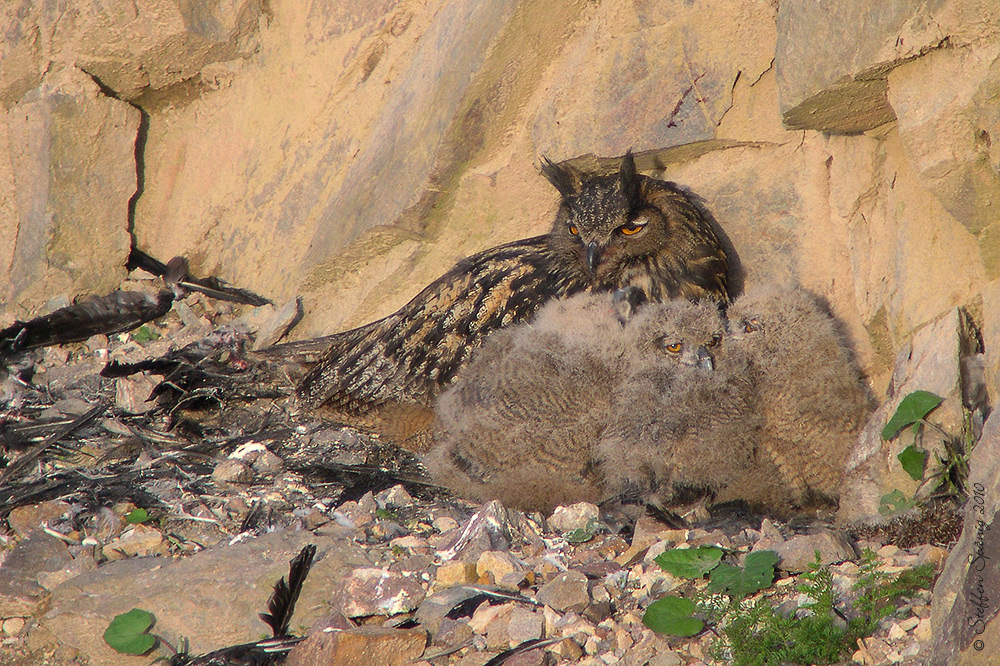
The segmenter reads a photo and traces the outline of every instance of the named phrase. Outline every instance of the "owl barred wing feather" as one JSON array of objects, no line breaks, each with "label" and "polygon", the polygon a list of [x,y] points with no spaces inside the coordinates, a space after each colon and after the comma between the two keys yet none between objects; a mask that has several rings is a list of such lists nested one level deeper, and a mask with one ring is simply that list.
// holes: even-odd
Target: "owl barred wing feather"
[{"label": "owl barred wing feather", "polygon": [[584,291],[626,291],[639,294],[641,300],[658,301],[674,299],[729,301],[727,256],[711,224],[686,194],[674,185],[638,174],[630,151],[623,156],[618,175],[585,175],[566,163],[543,162],[542,172],[563,196],[550,233],[496,247],[464,259],[393,315],[359,328],[329,337],[330,348],[299,385],[299,395],[306,406],[326,403],[340,411],[360,415],[382,405],[407,403],[428,406],[490,332],[529,319],[546,301]]},{"label": "owl barred wing feather", "polygon": [[429,285],[399,311],[385,318],[335,336],[329,349],[317,366],[306,375],[299,387],[300,398],[308,405],[326,404],[350,413],[362,413],[380,404],[391,401],[427,403],[454,374],[489,332],[530,318],[541,304],[553,297],[568,295],[587,288],[586,282],[572,273],[559,270],[552,258],[545,235],[491,248],[461,261],[443,276]]}]

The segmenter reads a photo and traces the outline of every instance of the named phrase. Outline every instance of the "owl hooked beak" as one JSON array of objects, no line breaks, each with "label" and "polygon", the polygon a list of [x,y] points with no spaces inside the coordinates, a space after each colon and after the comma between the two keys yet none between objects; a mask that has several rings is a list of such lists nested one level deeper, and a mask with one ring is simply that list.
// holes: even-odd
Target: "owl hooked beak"
[{"label": "owl hooked beak", "polygon": [[587,252],[586,259],[587,268],[592,275],[596,275],[596,267],[600,260],[601,250],[602,250],[596,241],[590,241],[586,247]]},{"label": "owl hooked beak", "polygon": [[714,360],[710,352],[704,346],[700,346],[695,349],[689,351],[681,357],[681,361],[686,364],[708,371],[714,371]]}]

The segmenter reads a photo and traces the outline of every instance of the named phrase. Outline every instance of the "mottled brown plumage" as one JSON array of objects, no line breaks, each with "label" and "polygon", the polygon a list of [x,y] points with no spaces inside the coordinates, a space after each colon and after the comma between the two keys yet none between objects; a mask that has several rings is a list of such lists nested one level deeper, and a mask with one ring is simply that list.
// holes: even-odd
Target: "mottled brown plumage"
[{"label": "mottled brown plumage", "polygon": [[769,503],[775,513],[790,513],[836,500],[847,459],[871,411],[871,399],[849,350],[836,329],[835,321],[808,292],[797,288],[783,288],[769,285],[750,289],[732,304],[728,312],[731,330],[723,344],[747,356],[757,386],[759,411],[763,424],[758,450],[760,465],[773,464],[780,478],[779,490]]},{"label": "mottled brown plumage", "polygon": [[507,506],[528,510],[550,511],[559,504],[599,500],[603,492],[593,466],[591,451],[609,417],[612,387],[619,381],[626,347],[618,298],[606,293],[585,293],[545,304],[531,323],[514,326],[491,335],[435,403],[438,420],[437,444],[426,460],[434,481],[463,496],[479,500],[499,499]]},{"label": "mottled brown plumage", "polygon": [[759,426],[754,412],[755,390],[744,361],[720,347],[725,327],[716,307],[676,301],[643,307],[627,327],[628,347],[626,377],[615,387],[610,412],[612,419],[593,451],[608,496],[637,499],[657,505],[676,507],[691,501],[723,501],[743,499],[755,469],[755,444]]},{"label": "mottled brown plumage", "polygon": [[625,154],[618,175],[587,177],[571,167],[545,161],[542,171],[563,196],[552,230],[543,236],[516,241],[480,252],[462,261],[423,290],[395,314],[336,336],[321,361],[305,376],[298,389],[306,405],[327,404],[345,413],[362,414],[384,404],[413,403],[428,405],[490,332],[528,319],[548,300],[581,292],[635,287],[648,300],[713,298],[728,300],[727,257],[712,227],[684,193],[672,184],[637,174],[631,153]]}]

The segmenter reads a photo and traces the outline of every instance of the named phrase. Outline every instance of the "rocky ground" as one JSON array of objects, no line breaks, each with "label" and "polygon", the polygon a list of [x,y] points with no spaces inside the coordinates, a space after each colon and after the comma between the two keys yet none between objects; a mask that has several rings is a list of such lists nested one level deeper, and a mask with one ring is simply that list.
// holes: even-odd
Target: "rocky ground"
[{"label": "rocky ground", "polygon": [[[817,549],[830,568],[836,608],[848,618],[856,601],[862,550],[875,551],[879,570],[891,575],[927,563],[939,570],[961,522],[936,519],[937,530],[885,530],[846,535],[820,520],[783,524],[733,511],[681,530],[644,516],[632,528],[605,521],[593,504],[559,507],[551,516],[513,512],[494,502],[479,506],[449,497],[425,481],[418,461],[365,432],[288,409],[284,399],[292,382],[284,369],[263,368],[249,342],[288,326],[290,314],[266,307],[238,316],[235,306],[191,293],[176,302],[168,315],[135,331],[21,354],[3,386],[2,451],[8,465],[0,475],[0,503],[6,522],[0,533],[0,664],[141,664],[186,642],[192,655],[266,637],[269,629],[259,618],[274,585],[303,546],[315,543],[318,552],[292,621],[292,634],[310,636],[290,653],[287,664],[575,664],[678,665],[712,663],[720,626],[690,638],[667,637],[643,626],[644,609],[669,593],[694,597],[706,584],[672,576],[653,560],[667,548],[717,545],[734,564],[753,550],[774,550],[781,557],[773,584],[758,594],[789,616],[801,615],[810,599],[798,589]],[[930,591],[916,590],[894,602],[876,632],[843,657],[867,665],[923,663],[930,645]],[[137,606],[156,616],[152,632],[166,640],[150,656],[130,657],[114,653],[101,638],[111,619]],[[172,362],[111,379],[100,374],[110,360],[120,369],[158,357]],[[153,279],[135,272],[131,288],[152,289]],[[533,642],[539,647],[505,656],[505,651]]]}]

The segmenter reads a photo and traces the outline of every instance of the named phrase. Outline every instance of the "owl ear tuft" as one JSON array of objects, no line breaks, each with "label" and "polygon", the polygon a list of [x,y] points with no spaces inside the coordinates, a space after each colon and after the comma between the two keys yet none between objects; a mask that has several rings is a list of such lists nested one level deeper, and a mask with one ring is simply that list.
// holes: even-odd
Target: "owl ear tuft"
[{"label": "owl ear tuft", "polygon": [[582,175],[576,168],[564,163],[556,163],[543,156],[542,160],[541,171],[546,178],[560,193],[564,198],[577,195],[582,190]]},{"label": "owl ear tuft", "polygon": [[640,179],[636,169],[634,158],[630,148],[622,158],[619,173],[622,192],[631,210],[638,208],[640,203],[640,196],[639,189]]}]

